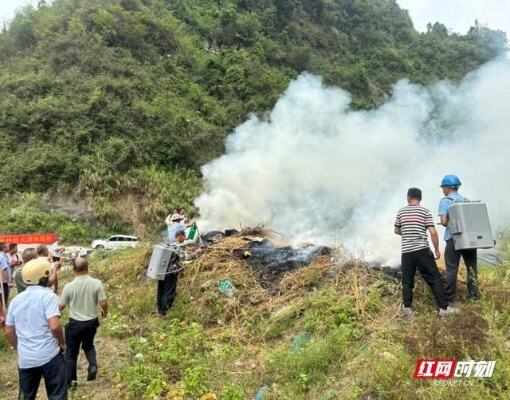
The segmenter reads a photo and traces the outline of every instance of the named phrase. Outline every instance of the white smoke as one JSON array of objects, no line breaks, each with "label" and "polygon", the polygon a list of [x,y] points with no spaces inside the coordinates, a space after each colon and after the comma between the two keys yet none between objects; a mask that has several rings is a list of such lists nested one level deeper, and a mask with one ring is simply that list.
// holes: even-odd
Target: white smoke
[{"label": "white smoke", "polygon": [[226,154],[202,167],[206,185],[205,191],[195,202],[200,211],[202,228],[235,228],[265,224],[294,242],[312,242],[320,244],[340,244],[367,259],[385,261],[399,256],[399,238],[392,233],[396,210],[405,204],[407,188],[417,186],[423,190],[423,203],[435,216],[442,193],[438,186],[443,175],[453,173],[458,174],[463,182],[461,193],[471,199],[483,200],[488,203],[494,228],[505,226],[510,220],[510,187],[508,183],[510,139],[510,62],[505,59],[485,65],[467,76],[459,86],[444,81],[431,87],[424,87],[402,80],[394,86],[391,98],[379,108],[369,111],[350,110],[350,95],[342,89],[323,86],[321,78],[304,73],[291,83],[268,117],[262,120],[253,115],[227,138]]}]

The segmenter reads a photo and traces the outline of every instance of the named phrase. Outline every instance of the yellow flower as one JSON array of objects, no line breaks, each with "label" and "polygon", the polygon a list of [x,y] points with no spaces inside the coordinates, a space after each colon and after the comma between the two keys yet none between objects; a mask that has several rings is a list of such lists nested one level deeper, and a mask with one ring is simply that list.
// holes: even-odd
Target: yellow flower
[{"label": "yellow flower", "polygon": [[186,391],[182,388],[172,388],[167,394],[165,398],[167,399],[165,400],[184,400],[185,392]]}]

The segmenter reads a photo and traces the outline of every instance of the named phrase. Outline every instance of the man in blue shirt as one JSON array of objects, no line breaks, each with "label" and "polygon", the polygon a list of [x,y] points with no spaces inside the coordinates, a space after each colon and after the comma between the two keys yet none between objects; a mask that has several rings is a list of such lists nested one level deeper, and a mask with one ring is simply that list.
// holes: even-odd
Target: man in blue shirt
[{"label": "man in blue shirt", "polygon": [[472,249],[456,250],[454,246],[453,237],[447,226],[448,220],[448,208],[452,203],[466,201],[466,198],[459,194],[458,190],[461,184],[460,179],[454,175],[446,175],[441,182],[441,187],[445,197],[440,201],[438,213],[440,217],[442,225],[446,227],[444,237],[446,244],[444,255],[445,256],[446,272],[445,293],[448,301],[451,302],[455,300],[456,292],[457,276],[461,257],[463,258],[467,271],[467,286],[469,294],[469,298],[473,300],[478,300],[480,296],[478,288],[477,265],[477,249]]},{"label": "man in blue shirt", "polygon": [[0,268],[2,287],[1,291],[3,298],[0,300],[1,302],[0,306],[6,308],[9,300],[9,295],[11,284],[11,279],[12,272],[10,264],[7,255],[7,251],[8,247],[7,244],[2,242],[0,245]]},{"label": "man in blue shirt", "polygon": [[5,324],[5,334],[8,341],[18,352],[19,377],[20,389],[25,400],[32,400],[36,398],[41,379],[44,378],[48,400],[67,400],[67,378],[64,354],[66,350],[66,344],[63,329],[59,322],[60,315],[57,296],[48,287],[51,265],[48,260],[39,258],[28,262],[23,268],[22,273],[23,280],[27,285],[27,289],[13,299],[9,307]]},{"label": "man in blue shirt", "polygon": [[168,237],[167,243],[171,244],[176,242],[175,241],[175,236],[177,232],[186,230],[186,226],[184,222],[183,221],[184,217],[182,215],[178,214],[174,214],[166,218],[166,223],[168,227],[167,232],[167,239]]}]

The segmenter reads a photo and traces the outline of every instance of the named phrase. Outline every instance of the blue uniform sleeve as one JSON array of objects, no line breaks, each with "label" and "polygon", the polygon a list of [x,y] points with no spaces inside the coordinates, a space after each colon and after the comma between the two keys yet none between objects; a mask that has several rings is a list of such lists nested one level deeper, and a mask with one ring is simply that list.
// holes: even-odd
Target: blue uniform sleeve
[{"label": "blue uniform sleeve", "polygon": [[7,257],[2,254],[0,254],[0,269],[3,270],[8,270],[6,269],[10,268],[9,261],[8,263]]},{"label": "blue uniform sleeve", "polygon": [[453,201],[450,199],[445,197],[440,201],[438,209],[438,215],[441,216],[447,215],[447,211],[449,206],[450,206]]},{"label": "blue uniform sleeve", "polygon": [[58,300],[57,296],[53,293],[51,293],[46,297],[45,302],[45,316],[48,321],[51,318],[56,316],[59,317],[61,316],[58,306]]},{"label": "blue uniform sleeve", "polygon": [[15,303],[14,299],[9,306],[7,311],[6,322],[5,320],[6,325],[13,326],[15,326]]}]

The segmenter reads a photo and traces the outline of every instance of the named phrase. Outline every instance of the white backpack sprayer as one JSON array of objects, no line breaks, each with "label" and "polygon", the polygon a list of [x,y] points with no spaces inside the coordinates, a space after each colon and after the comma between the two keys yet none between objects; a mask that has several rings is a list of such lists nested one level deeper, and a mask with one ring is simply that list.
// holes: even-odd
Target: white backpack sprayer
[{"label": "white backpack sprayer", "polygon": [[455,202],[448,207],[448,220],[447,225],[453,237],[454,245],[456,250],[471,249],[486,249],[493,248],[495,244],[492,234],[489,217],[486,204],[479,201],[463,201],[459,202]]}]

